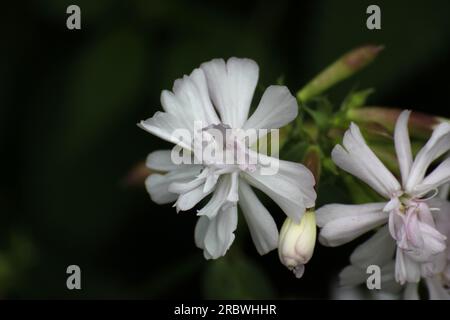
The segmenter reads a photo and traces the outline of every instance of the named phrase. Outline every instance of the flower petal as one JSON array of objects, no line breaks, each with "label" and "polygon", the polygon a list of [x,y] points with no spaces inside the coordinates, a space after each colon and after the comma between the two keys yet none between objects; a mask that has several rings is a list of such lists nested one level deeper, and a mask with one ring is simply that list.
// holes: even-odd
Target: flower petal
[{"label": "flower petal", "polygon": [[405,188],[408,193],[413,192],[415,187],[421,183],[429,166],[432,162],[450,149],[450,124],[446,123],[442,123],[434,130],[431,137],[422,149],[418,152],[412,165],[408,179]]},{"label": "flower petal", "polygon": [[340,285],[343,286],[356,286],[365,282],[366,282],[367,276],[367,275],[362,268],[352,265],[348,265],[339,273],[339,277]]},{"label": "flower petal", "polygon": [[206,216],[200,216],[196,224],[194,234],[195,243],[198,248],[203,249],[204,249],[204,241],[208,227],[210,223],[210,219]]},{"label": "flower petal", "polygon": [[[237,226],[237,206],[232,205],[222,207],[218,214],[214,218],[210,219],[205,216],[199,219],[203,219],[202,225],[208,218],[208,225],[205,234],[202,247],[204,248],[204,255],[206,259],[216,259],[225,255],[235,238],[234,232]],[[205,226],[201,225],[199,227],[198,237],[200,237],[202,231],[204,230]]]},{"label": "flower petal", "polygon": [[183,109],[185,114],[189,114],[195,118],[195,120],[202,120],[206,125],[219,123],[220,121],[211,103],[209,96],[206,79],[203,69],[196,69],[189,75],[177,80],[174,82],[173,91]]},{"label": "flower petal", "polygon": [[209,124],[217,124],[221,122],[212,104],[209,96],[208,87],[205,74],[202,69],[198,68],[191,73],[190,78],[194,84],[198,92],[198,98],[200,98],[202,105],[202,110],[205,117],[205,121]]},{"label": "flower petal", "polygon": [[412,163],[412,156],[411,147],[408,130],[408,122],[411,111],[405,109],[399,116],[396,123],[395,128],[394,136],[396,153],[401,173],[402,181],[403,185],[405,185],[407,180]]},{"label": "flower petal", "polygon": [[450,157],[445,160],[427,176],[426,176],[422,182],[413,189],[413,193],[417,195],[422,195],[432,190],[437,188],[450,181]]},{"label": "flower petal", "polygon": [[261,255],[265,254],[277,247],[278,243],[278,230],[275,222],[273,218],[257,197],[249,185],[242,179],[239,181],[239,204],[249,227],[251,236],[258,252]]},{"label": "flower petal", "polygon": [[[189,108],[184,106],[182,102],[179,99],[174,93],[167,90],[163,90],[160,99],[162,107],[165,112],[163,112],[169,114],[172,116],[177,118],[181,126],[180,128],[184,128],[192,132],[194,131],[194,123],[195,121],[194,114]],[[197,120],[201,122],[201,117]]]},{"label": "flower petal", "polygon": [[227,201],[227,197],[229,193],[231,186],[231,176],[228,174],[220,177],[215,189],[214,193],[209,201],[202,209],[198,211],[197,215],[202,216],[206,216],[211,219],[214,218],[222,207]]},{"label": "flower petal", "polygon": [[419,300],[418,283],[407,283],[404,290],[403,299],[406,300]]},{"label": "flower petal", "polygon": [[243,129],[277,129],[287,124],[296,118],[298,114],[298,105],[296,100],[285,86],[271,85],[265,91],[257,108],[251,116],[246,122]]},{"label": "flower petal", "polygon": [[241,128],[247,119],[248,113],[255,88],[258,80],[259,72],[258,65],[253,60],[236,58],[232,57],[226,62],[222,59],[215,59],[202,64],[201,68],[205,73],[211,98],[221,117],[223,123],[230,125],[233,128]]},{"label": "flower petal", "polygon": [[450,292],[446,290],[445,291],[444,285],[437,276],[436,277],[430,278],[426,278],[425,281],[428,291],[429,296],[429,300],[450,300]]},{"label": "flower petal", "polygon": [[[439,210],[433,211],[435,220],[436,228],[439,232],[447,237],[447,239],[450,239],[450,203],[449,201],[437,198],[435,198],[428,202],[431,204],[429,205]],[[448,254],[447,255],[449,261],[450,259],[450,246],[447,246],[447,250]]]},{"label": "flower petal", "polygon": [[384,202],[377,203],[372,203],[356,205],[334,204],[330,204],[323,206],[316,211],[316,221],[318,226],[322,227],[326,224],[334,220],[342,218],[349,216],[352,216],[382,211],[386,203]]},{"label": "flower petal", "polygon": [[231,183],[228,195],[227,194],[227,199],[229,202],[236,203],[238,202],[239,198],[238,189],[239,191],[239,172],[234,172],[230,174],[231,178]]},{"label": "flower petal", "polygon": [[168,190],[170,184],[176,181],[184,182],[191,180],[197,176],[200,172],[201,168],[200,166],[193,165],[191,166],[181,166],[177,169],[170,172],[164,175],[158,174],[153,174],[147,177],[145,184],[148,192],[151,198],[155,203],[160,204],[164,204],[169,203],[175,201],[178,197],[178,195],[170,192]]},{"label": "flower petal", "polygon": [[395,276],[395,262],[396,261],[392,260],[388,262],[388,263],[381,267],[381,290],[389,292],[394,293],[398,293],[404,288],[396,281]]},{"label": "flower petal", "polygon": [[370,265],[384,265],[393,259],[395,251],[396,245],[394,241],[390,235],[388,227],[384,226],[377,231],[371,238],[356,248],[351,255],[350,258],[351,263],[360,267],[365,268]]},{"label": "flower petal", "polygon": [[145,182],[146,188],[152,200],[153,201],[158,204],[165,204],[173,202],[178,198],[178,194],[175,194],[168,191],[168,187],[170,183],[164,175],[158,174],[153,174],[148,176]]},{"label": "flower petal", "polygon": [[432,256],[442,252],[447,248],[446,242],[447,238],[437,230],[429,225],[425,223],[419,223],[420,231],[424,240],[424,246],[423,250]]},{"label": "flower petal", "polygon": [[448,197],[450,193],[450,183],[448,183],[443,185],[439,188],[439,190],[438,197],[445,200],[449,198]]},{"label": "flower petal", "polygon": [[349,130],[347,130],[344,136],[343,143],[344,148],[338,144],[332,151],[332,159],[342,169],[354,175],[369,185],[382,196],[389,198],[402,188],[396,179],[383,164],[366,144],[357,125],[352,123]]},{"label": "flower petal", "polygon": [[314,187],[315,182],[312,173],[304,166],[298,163],[290,162],[264,156],[259,154],[265,163],[268,161],[275,165],[278,165],[278,172],[275,174],[263,174],[263,171],[260,169],[253,172],[243,172],[242,175],[251,185],[267,194],[272,199],[277,203],[287,216],[291,217],[298,224],[306,208],[314,207],[316,198]]},{"label": "flower petal", "polygon": [[[191,129],[187,127],[181,118],[169,113],[161,112],[156,112],[153,117],[139,123],[138,126],[143,129],[157,136],[162,139],[173,143],[178,145],[183,148],[190,150],[193,137],[191,134]],[[176,134],[180,132],[180,135]]]},{"label": "flower petal", "polygon": [[332,247],[341,245],[354,239],[370,230],[375,228],[385,223],[388,219],[389,214],[382,211],[384,203],[373,203],[361,205],[343,205],[335,204],[327,205],[316,211],[316,219],[318,226],[322,227],[319,237],[319,241],[323,244]]},{"label": "flower petal", "polygon": [[416,262],[409,258],[407,254],[403,252],[402,249],[397,247],[396,259],[395,272],[395,277],[398,282],[403,285],[407,282],[419,283],[421,275],[420,268],[420,263]]},{"label": "flower petal", "polygon": [[433,257],[432,261],[424,263],[422,263],[421,268],[421,272],[422,278],[427,278],[435,276],[435,275],[444,273],[447,266],[448,258],[447,260],[446,252],[443,252]]},{"label": "flower petal", "polygon": [[204,192],[204,190],[203,185],[200,185],[185,193],[179,195],[179,196],[176,203],[175,204],[177,212],[182,211],[186,211],[191,209],[203,199],[207,196],[213,191],[208,192]]},{"label": "flower petal", "polygon": [[[360,267],[353,265],[349,265],[343,269],[339,275],[340,285],[343,286],[356,286],[366,282],[368,278],[367,267]],[[395,266],[392,260],[386,264],[381,266],[381,288],[383,292],[390,293],[398,293],[402,288],[395,280],[394,272]]]},{"label": "flower petal", "polygon": [[180,167],[180,165],[177,165],[172,162],[171,157],[171,150],[156,150],[158,151],[154,151],[147,156],[146,162],[146,166],[151,169],[159,171],[171,171],[176,169]]}]

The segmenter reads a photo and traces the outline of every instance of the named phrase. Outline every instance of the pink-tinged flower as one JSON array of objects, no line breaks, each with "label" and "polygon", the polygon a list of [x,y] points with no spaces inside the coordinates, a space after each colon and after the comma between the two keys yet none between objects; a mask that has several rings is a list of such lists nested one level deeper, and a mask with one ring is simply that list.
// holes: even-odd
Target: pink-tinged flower
[{"label": "pink-tinged flower", "polygon": [[[431,300],[450,300],[450,247],[448,242],[450,238],[450,202],[447,201],[448,189],[449,184],[448,184],[440,190],[440,198],[436,199],[436,198],[430,201],[432,206],[440,209],[434,212],[436,227],[441,233],[447,236],[447,249],[435,257],[436,264],[439,265],[442,272],[423,278],[428,292],[428,298]],[[404,293],[404,298],[410,300],[420,299],[418,285],[411,283],[407,287]]]},{"label": "pink-tinged flower", "polygon": [[[420,299],[418,287],[418,283],[408,283],[402,287],[399,283],[395,281],[395,262],[393,258],[396,247],[395,241],[391,236],[387,225],[382,227],[370,238],[356,248],[350,257],[351,264],[342,270],[339,276],[340,280],[340,285],[349,290],[365,283],[367,279],[367,267],[371,265],[378,265],[381,269],[381,292],[394,295],[397,299],[402,298],[408,300],[415,300]],[[448,192],[445,188],[441,188],[441,199],[435,198],[428,201],[430,206],[434,208],[440,208],[434,214],[434,220],[438,231],[447,237],[447,249],[434,257],[434,262],[442,272],[426,277],[422,277],[428,292],[428,298],[434,300],[450,300],[450,246],[448,246],[448,242],[450,238],[450,203],[446,199]],[[369,295],[373,293],[369,291]]]},{"label": "pink-tinged flower", "polygon": [[[186,162],[175,164],[170,150],[155,151],[148,156],[147,165],[151,169],[168,173],[150,175],[145,184],[153,201],[159,204],[174,202],[178,212],[192,209],[202,200],[211,195],[207,204],[198,211],[199,218],[195,230],[195,244],[204,251],[205,259],[215,259],[224,255],[232,244],[237,224],[237,205],[238,203],[248,224],[253,241],[259,253],[264,254],[278,246],[278,230],[273,218],[257,197],[251,186],[260,190],[272,198],[287,215],[295,221],[299,221],[306,209],[315,205],[314,178],[310,171],[301,164],[284,161],[255,152],[239,136],[240,130],[278,129],[295,119],[298,113],[298,106],[296,100],[285,86],[268,86],[255,110],[249,118],[250,105],[258,79],[259,67],[253,60],[247,59],[230,58],[226,63],[223,59],[217,59],[204,63],[189,75],[175,81],[172,92],[162,91],[161,102],[164,112],[158,112],[151,118],[141,122],[139,127],[190,152],[197,161],[192,164]],[[215,157],[205,157],[197,152],[198,148],[195,139],[199,136],[207,136],[206,145],[213,148],[214,152],[222,152],[227,155],[237,151],[250,159],[260,159],[258,163],[221,162]],[[263,174],[264,166],[277,163],[278,171],[273,174]],[[182,140],[173,133],[181,129],[188,133],[192,139]],[[212,138],[214,132],[225,133],[226,140],[221,142]],[[200,147],[206,141],[201,140]],[[194,126],[200,122],[201,127]]]},{"label": "pink-tinged flower", "polygon": [[397,246],[396,253],[395,279],[402,284],[406,282],[419,282],[421,275],[428,276],[443,271],[434,258],[446,249],[446,236],[438,231],[429,205],[426,200],[436,194],[437,188],[450,180],[450,158],[446,159],[427,176],[426,173],[431,163],[450,149],[450,124],[443,123],[436,127],[427,143],[418,153],[413,161],[407,125],[410,111],[403,111],[397,120],[395,130],[395,147],[401,174],[401,183],[394,177],[367,145],[357,125],[352,123],[349,130],[344,135],[343,146],[337,145],[332,152],[333,161],[344,170],[361,179],[387,200],[386,202],[357,205],[348,205],[332,204],[324,206],[317,211],[317,224],[322,228],[319,239],[325,245],[336,246],[346,243],[365,233],[388,223],[389,234],[395,241]]}]

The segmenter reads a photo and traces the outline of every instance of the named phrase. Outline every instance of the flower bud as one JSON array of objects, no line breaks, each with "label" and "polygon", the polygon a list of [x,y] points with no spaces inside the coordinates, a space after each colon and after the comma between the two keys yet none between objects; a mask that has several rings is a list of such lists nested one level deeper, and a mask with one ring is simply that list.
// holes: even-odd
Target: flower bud
[{"label": "flower bud", "polygon": [[383,48],[382,46],[368,45],[354,49],[340,58],[320,73],[303,88],[297,93],[297,98],[304,102],[313,97],[318,95],[337,83],[351,76],[372,62],[374,59]]},{"label": "flower bud", "polygon": [[312,146],[309,146],[305,153],[302,163],[309,169],[313,175],[316,183],[315,185],[317,189],[317,187],[319,183],[321,172],[321,152],[319,147],[315,145],[310,145]]},{"label": "flower bud", "polygon": [[315,212],[307,210],[301,220],[297,225],[291,218],[287,218],[282,226],[280,234],[278,251],[281,262],[290,270],[292,270],[297,278],[301,278],[304,272],[304,265],[309,261],[313,254],[316,240],[316,231]]},{"label": "flower bud", "polygon": [[[367,106],[362,108],[350,109],[347,113],[347,119],[363,126],[374,124],[381,126],[390,133],[394,132],[395,125],[398,117],[403,110],[396,108],[390,108],[374,106]],[[413,138],[428,138],[437,125],[443,122],[449,122],[450,120],[448,119],[424,113],[414,111],[411,115],[408,123],[410,135]]]},{"label": "flower bud", "polygon": [[146,178],[151,174],[156,172],[156,171],[149,169],[146,165],[144,161],[142,161],[133,166],[127,174],[122,180],[121,184],[125,187],[143,186]]}]

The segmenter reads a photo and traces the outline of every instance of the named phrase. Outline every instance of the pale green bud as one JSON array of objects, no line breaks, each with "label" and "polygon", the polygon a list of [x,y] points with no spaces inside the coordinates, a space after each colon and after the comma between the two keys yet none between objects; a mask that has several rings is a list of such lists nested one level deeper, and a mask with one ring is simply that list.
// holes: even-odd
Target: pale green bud
[{"label": "pale green bud", "polygon": [[295,223],[290,217],[286,219],[281,229],[280,233],[278,251],[281,262],[290,270],[292,270],[297,278],[301,278],[304,272],[305,265],[311,258],[313,254],[316,240],[316,229],[315,212],[307,210],[299,223]]},{"label": "pale green bud", "polygon": [[382,46],[366,45],[350,51],[326,68],[297,93],[297,97],[300,101],[304,102],[322,93],[330,87],[351,76],[365,67],[372,62],[383,48]]}]

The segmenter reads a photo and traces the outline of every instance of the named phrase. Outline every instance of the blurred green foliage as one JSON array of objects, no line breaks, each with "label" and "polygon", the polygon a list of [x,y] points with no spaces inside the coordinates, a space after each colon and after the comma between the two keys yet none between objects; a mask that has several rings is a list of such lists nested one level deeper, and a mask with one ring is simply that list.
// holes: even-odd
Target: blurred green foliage
[{"label": "blurred green foliage", "polygon": [[203,296],[208,299],[271,299],[275,298],[274,290],[265,273],[257,261],[253,261],[241,254],[235,254],[236,250],[232,250],[234,254],[228,254],[223,258],[210,262],[205,271],[203,283]]}]

